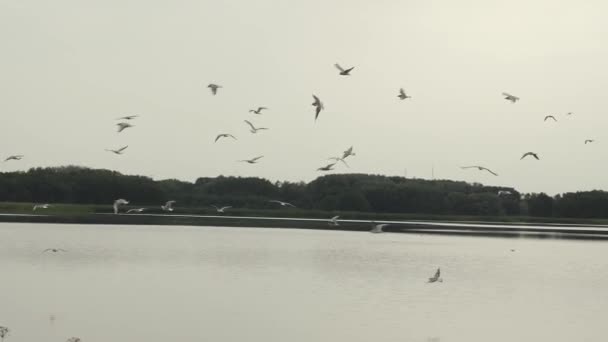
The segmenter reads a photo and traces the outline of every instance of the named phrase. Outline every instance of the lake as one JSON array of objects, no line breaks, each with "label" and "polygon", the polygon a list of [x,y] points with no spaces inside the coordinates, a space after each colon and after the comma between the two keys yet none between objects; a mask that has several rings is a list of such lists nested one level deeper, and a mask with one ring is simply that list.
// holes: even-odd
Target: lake
[{"label": "lake", "polygon": [[[601,241],[499,238],[287,229],[161,226],[15,224],[2,222],[0,230],[0,325],[12,329],[6,342],[63,341],[72,336],[80,336],[84,342],[131,341],[206,341],[291,342],[330,341],[334,342],[405,341],[603,341],[608,311],[608,245]],[[441,267],[443,283],[426,284],[437,268]],[[40,253],[47,248],[64,248],[67,253]]]}]

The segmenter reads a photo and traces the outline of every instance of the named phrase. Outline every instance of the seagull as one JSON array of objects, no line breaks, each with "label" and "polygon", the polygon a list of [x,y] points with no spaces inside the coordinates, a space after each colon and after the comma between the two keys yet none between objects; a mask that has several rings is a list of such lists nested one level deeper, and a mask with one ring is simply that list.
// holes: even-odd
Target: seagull
[{"label": "seagull", "polygon": [[485,167],[481,166],[464,166],[460,168],[463,169],[465,169],[476,168],[481,171],[485,171],[484,170],[494,175],[494,176],[498,176],[498,174],[497,174],[491,170]]},{"label": "seagull", "polygon": [[221,208],[214,205],[212,205],[216,210],[219,213],[224,213],[225,211],[226,210],[232,208],[232,206],[227,206],[221,207]]},{"label": "seagull", "polygon": [[342,160],[343,159],[344,159],[350,156],[354,156],[356,155],[353,151],[353,146],[350,147],[350,148],[343,152]]},{"label": "seagull", "polygon": [[124,199],[118,199],[116,200],[115,200],[113,205],[114,213],[117,214],[118,214],[120,204],[121,205],[125,205],[130,203]]},{"label": "seagull", "polygon": [[556,122],[557,122],[556,118],[552,115],[547,115],[546,117],[545,115],[544,121],[547,121],[548,119],[552,119]]},{"label": "seagull", "polygon": [[315,121],[316,121],[318,117],[320,112],[324,109],[324,105],[323,104],[318,97],[313,94],[314,102],[311,104],[316,107],[315,117]]},{"label": "seagull", "polygon": [[269,108],[265,107],[258,107],[257,110],[252,110],[254,109],[249,110],[250,113],[254,113],[260,115],[262,110],[266,110]]},{"label": "seagull", "polygon": [[127,128],[133,127],[135,126],[130,124],[130,123],[125,122],[121,122],[116,124],[118,127],[118,131],[119,133],[123,131],[123,130]]},{"label": "seagull", "polygon": [[411,98],[411,96],[408,96],[405,92],[403,88],[400,88],[399,94],[398,97],[399,98],[402,100],[404,100],[408,98]]},{"label": "seagull", "polygon": [[35,211],[38,209],[48,209],[50,205],[48,204],[36,204],[38,205],[34,205],[32,210]]},{"label": "seagull", "polygon": [[338,220],[340,216],[335,216],[331,218],[328,223],[331,226],[339,226]]},{"label": "seagull", "polygon": [[342,162],[345,166],[350,167],[343,158],[339,157],[332,157],[328,158],[328,160],[332,160],[336,162]]},{"label": "seagull", "polygon": [[206,87],[210,88],[211,91],[213,95],[216,95],[219,88],[222,88],[222,86],[214,84],[210,84]]},{"label": "seagull", "polygon": [[7,162],[5,161],[16,160],[20,160],[25,156],[23,155],[12,155],[8,157],[3,161]]},{"label": "seagull", "polygon": [[122,155],[124,150],[128,148],[128,144],[127,146],[122,147],[116,150],[108,149],[105,150],[108,151],[118,155]]},{"label": "seagull", "polygon": [[524,153],[520,159],[520,160],[523,159],[528,156],[532,156],[536,159],[538,160],[540,159],[536,153],[532,152],[528,152]]},{"label": "seagull", "polygon": [[569,116],[573,114],[572,112],[568,112],[569,113],[565,114]]},{"label": "seagull", "polygon": [[375,222],[372,222],[372,229],[369,231],[372,233],[383,233],[383,228],[389,225],[387,224],[375,224]]},{"label": "seagull", "polygon": [[335,164],[336,163],[332,163],[330,164],[329,164],[323,167],[318,168],[317,170],[320,171],[328,171],[333,170],[333,168]]},{"label": "seagull", "polygon": [[519,97],[512,95],[509,94],[505,92],[503,92],[502,95],[504,95],[506,100],[511,101],[513,103],[517,102],[519,99]]},{"label": "seagull", "polygon": [[507,190],[499,190],[497,194],[498,196],[507,195],[512,195],[512,192]]},{"label": "seagull", "polygon": [[166,203],[165,205],[161,205],[161,209],[164,211],[173,211],[172,205],[176,203],[176,201],[172,200],[171,200],[167,202]]},{"label": "seagull", "polygon": [[68,251],[63,249],[57,248],[49,248],[45,249],[42,253],[49,252],[55,253],[60,252],[66,252]]},{"label": "seagull", "polygon": [[128,115],[130,116],[126,116],[115,119],[117,120],[132,120],[140,116],[138,115]]},{"label": "seagull", "polygon": [[241,160],[238,162],[246,162],[250,164],[256,164],[259,159],[263,158],[263,156],[259,156],[248,160]]},{"label": "seagull", "polygon": [[262,130],[268,130],[268,128],[260,127],[261,128],[256,128],[250,121],[246,120],[243,121],[248,124],[251,127],[250,132],[255,134],[257,131]]},{"label": "seagull", "polygon": [[440,268],[438,268],[434,276],[430,278],[429,277],[428,283],[433,283],[439,281],[439,282],[443,282],[442,278],[440,276]]},{"label": "seagull", "polygon": [[138,208],[134,209],[130,209],[126,212],[127,214],[134,213],[139,213],[143,212],[146,208]]},{"label": "seagull", "polygon": [[592,143],[595,141],[592,139],[588,139],[587,140],[586,139],[584,143],[586,144],[588,143]]},{"label": "seagull", "polygon": [[276,200],[270,200],[269,202],[280,204],[283,207],[293,207],[295,208],[296,206],[290,203]]},{"label": "seagull", "polygon": [[224,133],[217,135],[217,136],[215,140],[216,143],[220,138],[225,138],[230,137],[234,139],[235,140],[236,140],[238,139],[231,134]]},{"label": "seagull", "polygon": [[343,69],[338,63],[335,63],[334,66],[341,72],[338,74],[345,76],[350,76],[350,72],[355,68],[353,67],[347,69]]}]

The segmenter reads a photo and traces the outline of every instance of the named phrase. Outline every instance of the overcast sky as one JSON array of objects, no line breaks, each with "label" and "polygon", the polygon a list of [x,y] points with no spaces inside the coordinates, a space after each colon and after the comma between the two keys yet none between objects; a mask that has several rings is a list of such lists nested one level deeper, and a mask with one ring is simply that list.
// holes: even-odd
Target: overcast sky
[{"label": "overcast sky", "polygon": [[[350,170],[341,165],[332,173],[354,172],[430,178],[433,165],[435,177],[517,187],[519,191],[551,193],[608,188],[608,119],[607,114],[608,64],[608,4],[604,1],[424,1],[390,0],[368,1],[294,0],[186,1],[116,0],[90,1],[0,0],[0,157],[24,153],[25,159],[0,164],[1,171],[25,170],[35,166],[78,165],[116,170],[124,173],[193,181],[198,177],[224,175],[265,177],[272,180],[309,181],[322,174],[315,170],[352,145],[357,155],[349,160]],[[134,127],[117,134],[116,117],[139,113]],[[312,94],[318,95],[326,106],[315,124]],[[495,170],[499,177],[475,170],[461,170],[459,166],[479,164]],[[244,119],[271,130],[249,134]],[[335,64],[355,67],[350,77],[339,76]],[[213,142],[217,133],[233,133],[239,140]],[[500,93],[507,91],[522,98],[516,105],[504,100]],[[125,154],[119,157],[103,150],[129,145]],[[258,105],[271,108],[260,117],[247,112]],[[522,153],[536,151],[542,160],[520,160]],[[259,155],[266,156],[256,165],[235,162]],[[214,97],[206,86],[212,82],[224,86]],[[412,98],[401,102],[396,96],[401,86]],[[554,115],[559,122],[543,121],[545,115]],[[585,146],[584,139],[597,140]]]}]

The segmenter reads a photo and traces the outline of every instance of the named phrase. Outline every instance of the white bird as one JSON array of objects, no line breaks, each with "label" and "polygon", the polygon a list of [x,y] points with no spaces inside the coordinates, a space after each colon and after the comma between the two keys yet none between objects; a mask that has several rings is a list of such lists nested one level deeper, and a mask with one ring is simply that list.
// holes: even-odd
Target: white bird
[{"label": "white bird", "polygon": [[503,92],[502,95],[504,95],[506,100],[511,101],[513,103],[517,102],[519,99],[519,97],[512,95],[509,94],[505,92]]},{"label": "white bird", "polygon": [[248,160],[241,160],[238,162],[246,162],[250,164],[254,164],[258,162],[259,159],[263,158],[263,156],[259,156]]},{"label": "white bird", "polygon": [[290,203],[276,200],[270,200],[269,202],[280,204],[283,207],[293,207],[295,208],[296,206]]},{"label": "white bird", "polygon": [[23,155],[12,155],[8,157],[4,160],[4,162],[12,160],[20,160],[25,156]]},{"label": "white bird", "polygon": [[408,96],[405,92],[403,88],[400,88],[399,94],[398,97],[399,98],[402,100],[404,100],[408,98],[411,98],[411,96]]},{"label": "white bird", "polygon": [[169,200],[171,201],[167,201],[165,205],[161,205],[161,209],[164,211],[171,211],[175,210],[171,207],[177,202],[173,200]]},{"label": "white bird", "polygon": [[121,205],[125,205],[130,203],[126,200],[124,199],[118,199],[116,200],[115,200],[113,205],[114,213],[117,214],[118,214],[120,204]]},{"label": "white bird", "polygon": [[332,226],[339,226],[338,219],[341,217],[339,216],[335,216],[331,218],[328,222],[329,225]]},{"label": "white bird", "polygon": [[108,151],[118,155],[122,155],[124,151],[124,150],[128,148],[128,145],[115,150],[110,149],[106,149],[106,151]]},{"label": "white bird", "polygon": [[219,213],[224,213],[225,211],[226,210],[232,208],[232,206],[216,207],[218,206],[212,205],[216,210]]},{"label": "white bird", "polygon": [[595,141],[592,139],[586,139],[585,142],[585,144],[592,143]]},{"label": "white bird", "polygon": [[350,72],[355,68],[353,67],[346,69],[342,68],[338,63],[335,63],[334,66],[341,72],[338,74],[345,76],[350,76]]},{"label": "white bird", "polygon": [[125,122],[121,122],[116,124],[118,126],[118,130],[117,130],[119,133],[123,131],[123,130],[127,128],[133,127],[135,126],[130,124],[130,123]]},{"label": "white bird", "polygon": [[465,169],[476,168],[481,171],[486,171],[494,175],[494,176],[498,176],[498,174],[497,174],[491,170],[485,167],[481,166],[464,166],[460,168],[463,169]]},{"label": "white bird", "polygon": [[219,88],[222,88],[222,86],[215,84],[210,84],[206,87],[210,88],[211,91],[213,95],[216,95]]},{"label": "white bird", "polygon": [[223,133],[218,135],[217,134],[215,141],[216,142],[221,138],[225,138],[230,137],[234,139],[235,140],[236,140],[238,139],[231,134]]},{"label": "white bird", "polygon": [[499,195],[497,196],[508,195],[512,195],[512,192],[507,190],[499,190],[497,194]]},{"label": "white bird", "polygon": [[48,204],[36,204],[38,205],[34,205],[32,210],[35,211],[38,209],[48,209],[50,205]]},{"label": "white bird", "polygon": [[314,101],[312,104],[315,108],[316,106],[315,117],[315,121],[316,121],[321,111],[322,110],[324,109],[324,105],[323,104],[317,96],[313,94]]},{"label": "white bird", "polygon": [[268,128],[260,127],[261,128],[256,128],[250,121],[246,120],[243,121],[248,124],[251,127],[250,132],[255,134],[257,131],[262,130],[268,130]]},{"label": "white bird", "polygon": [[524,153],[520,159],[520,160],[523,159],[528,156],[533,156],[535,159],[540,160],[540,159],[536,153],[532,152],[528,152]]},{"label": "white bird", "polygon": [[42,253],[50,252],[54,253],[61,252],[66,252],[68,251],[60,248],[49,248],[45,249]]},{"label": "white bird", "polygon": [[128,115],[130,116],[126,116],[118,118],[116,119],[118,120],[132,120],[140,116],[138,115]]},{"label": "white bird", "polygon": [[383,233],[383,228],[389,225],[387,224],[375,224],[373,221],[372,224],[372,229],[369,231],[372,233]]},{"label": "white bird", "polygon": [[255,110],[252,109],[248,111],[251,113],[254,113],[260,115],[262,110],[266,110],[269,108],[265,107],[259,107]]},{"label": "white bird", "polygon": [[138,208],[134,209],[130,209],[126,212],[127,214],[134,213],[140,213],[147,209],[145,208]]},{"label": "white bird", "polygon": [[429,278],[428,283],[433,283],[438,281],[439,282],[443,282],[442,278],[440,276],[440,269],[439,267],[433,277]]}]

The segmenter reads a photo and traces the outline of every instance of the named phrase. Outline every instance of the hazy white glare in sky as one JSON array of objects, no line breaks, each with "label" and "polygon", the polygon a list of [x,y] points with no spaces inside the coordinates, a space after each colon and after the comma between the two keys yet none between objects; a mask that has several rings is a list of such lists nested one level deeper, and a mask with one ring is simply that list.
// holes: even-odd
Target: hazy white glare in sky
[{"label": "hazy white glare in sky", "polygon": [[[273,180],[308,181],[322,174],[315,170],[353,144],[357,155],[331,173],[354,172],[432,178],[450,179],[516,187],[519,191],[552,193],[607,188],[605,151],[608,146],[607,123],[603,91],[607,88],[608,23],[604,17],[608,4],[601,1],[391,1],[146,1],[142,0],[90,2],[60,0],[52,1],[0,1],[1,76],[0,157],[23,153],[23,161],[2,163],[2,171],[24,170],[36,166],[80,165],[154,177],[193,180],[202,176],[258,176]],[[116,117],[138,114],[133,127],[117,134]],[[315,123],[312,93],[320,97],[326,107]],[[500,175],[459,169],[465,165],[484,165]],[[340,76],[333,63],[355,67],[350,76]],[[120,157],[104,150],[127,145],[129,149]],[[251,134],[245,120],[270,130]],[[503,99],[502,91],[522,98],[515,105]],[[255,165],[236,162],[260,155],[266,156]],[[537,152],[542,160],[519,159],[527,151]],[[218,133],[231,133],[239,139],[214,140]],[[210,83],[223,86],[214,97],[206,86]],[[402,101],[396,98],[401,87],[413,98]],[[248,111],[261,105],[270,108],[259,116]],[[542,121],[546,115],[554,115],[558,121]],[[585,146],[584,139],[596,139]]]}]

